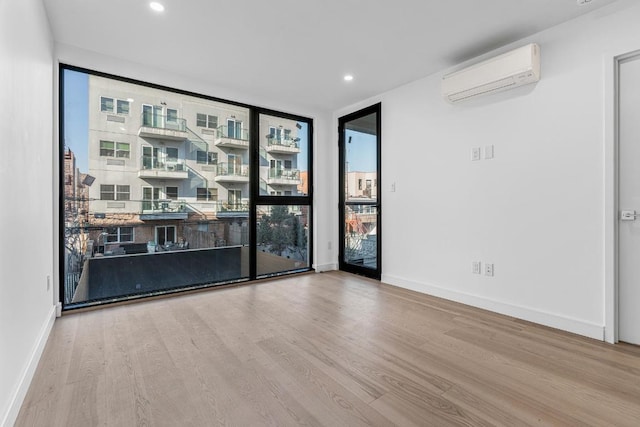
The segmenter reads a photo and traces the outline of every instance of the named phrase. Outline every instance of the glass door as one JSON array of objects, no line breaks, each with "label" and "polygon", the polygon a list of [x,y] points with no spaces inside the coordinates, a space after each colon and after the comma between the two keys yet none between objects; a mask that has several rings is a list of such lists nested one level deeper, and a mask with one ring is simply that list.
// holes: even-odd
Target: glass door
[{"label": "glass door", "polygon": [[380,120],[381,105],[377,104],[339,119],[340,177],[340,230],[339,265],[341,270],[380,279],[381,273],[380,185],[380,167],[381,163],[380,152],[381,147]]}]

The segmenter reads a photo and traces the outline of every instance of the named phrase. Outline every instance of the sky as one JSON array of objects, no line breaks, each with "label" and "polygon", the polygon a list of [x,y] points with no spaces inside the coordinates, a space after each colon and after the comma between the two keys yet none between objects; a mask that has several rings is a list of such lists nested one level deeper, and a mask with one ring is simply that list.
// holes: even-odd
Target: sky
[{"label": "sky", "polygon": [[[376,171],[376,161],[377,157],[376,146],[376,136],[351,130],[345,130],[345,140],[346,160],[349,172],[372,172]],[[348,141],[351,137],[351,142]]]},{"label": "sky", "polygon": [[76,166],[81,172],[88,173],[88,167],[88,74],[65,69],[63,82],[64,86],[64,138],[65,148],[69,148],[76,155]]}]

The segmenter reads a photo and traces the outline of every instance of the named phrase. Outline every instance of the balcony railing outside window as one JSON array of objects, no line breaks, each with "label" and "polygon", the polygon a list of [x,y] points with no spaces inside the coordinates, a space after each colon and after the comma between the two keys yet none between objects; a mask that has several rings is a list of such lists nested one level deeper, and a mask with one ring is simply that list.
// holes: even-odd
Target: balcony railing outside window
[{"label": "balcony railing outside window", "polygon": [[275,135],[269,134],[267,136],[267,140],[268,146],[277,146],[291,148],[299,148],[299,144],[300,138],[289,138],[285,137],[283,138],[279,138]]},{"label": "balcony railing outside window", "polygon": [[249,212],[249,204],[247,199],[240,201],[218,201],[217,212],[221,213],[230,212]]},{"label": "balcony railing outside window", "polygon": [[249,133],[248,129],[240,128],[224,125],[217,127],[218,137],[225,138],[235,139],[239,140],[248,141],[249,139]]},{"label": "balcony railing outside window", "polygon": [[182,159],[161,160],[155,157],[147,156],[142,156],[141,159],[142,170],[152,170],[175,171],[179,172],[186,171],[185,161]]},{"label": "balcony railing outside window", "polygon": [[151,212],[166,213],[183,213],[187,212],[187,206],[185,201],[179,200],[166,200],[142,200],[142,212],[147,213]]},{"label": "balcony railing outside window", "polygon": [[245,164],[232,163],[223,163],[219,163],[217,166],[217,176],[235,176],[248,177],[249,173],[249,165]]},{"label": "balcony railing outside window", "polygon": [[298,169],[288,169],[270,168],[269,173],[270,178],[296,181],[300,180],[300,173]]},{"label": "balcony railing outside window", "polygon": [[187,127],[186,124],[186,120],[182,118],[177,118],[173,116],[160,115],[150,112],[142,112],[141,115],[141,126],[159,129],[175,130],[176,131],[186,132]]}]

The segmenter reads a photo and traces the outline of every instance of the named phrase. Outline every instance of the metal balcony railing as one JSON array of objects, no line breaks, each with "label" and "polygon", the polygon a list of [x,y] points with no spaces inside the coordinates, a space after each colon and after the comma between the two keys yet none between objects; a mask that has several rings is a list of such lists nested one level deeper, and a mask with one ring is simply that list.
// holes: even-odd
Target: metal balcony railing
[{"label": "metal balcony railing", "polygon": [[249,133],[248,129],[242,128],[233,127],[233,126],[230,127],[226,125],[222,125],[217,128],[218,138],[227,138],[240,140],[247,141],[249,140]]},{"label": "metal balcony railing", "polygon": [[300,179],[300,171],[297,169],[286,169],[270,168],[269,173],[269,178],[273,179],[299,181]]},{"label": "metal balcony railing", "polygon": [[183,200],[177,200],[161,199],[159,200],[142,200],[141,204],[142,209],[142,213],[187,213],[187,203]]},{"label": "metal balcony railing", "polygon": [[283,147],[297,149],[295,148],[299,148],[299,144],[300,138],[279,138],[275,135],[269,134],[267,137],[267,142],[268,146]]},{"label": "metal balcony railing", "polygon": [[187,170],[186,165],[184,159],[176,159],[172,158],[162,159],[162,160],[155,157],[147,156],[141,156],[141,170],[157,170],[177,172],[182,172]]},{"label": "metal balcony railing", "polygon": [[217,166],[217,176],[230,176],[249,177],[249,165],[245,164],[232,163],[228,163],[219,163]]},{"label": "metal balcony railing", "polygon": [[141,115],[141,126],[150,128],[171,130],[183,132],[187,132],[186,120],[182,118],[177,118],[173,116],[160,115],[147,112],[143,112]]},{"label": "metal balcony railing", "polygon": [[162,129],[175,130],[182,132],[187,132],[187,121],[184,119],[180,119],[176,117],[150,113],[143,112],[140,116],[140,122],[141,126],[146,127],[158,129]]},{"label": "metal balcony railing", "polygon": [[218,201],[217,212],[221,213],[232,212],[249,212],[249,203],[247,199],[243,199],[242,201]]}]

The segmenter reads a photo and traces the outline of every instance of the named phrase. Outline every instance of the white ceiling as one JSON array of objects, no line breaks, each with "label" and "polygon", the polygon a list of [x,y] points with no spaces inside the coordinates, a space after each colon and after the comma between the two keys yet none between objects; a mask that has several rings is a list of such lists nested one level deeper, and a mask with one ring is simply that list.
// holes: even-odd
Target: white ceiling
[{"label": "white ceiling", "polygon": [[[611,3],[617,0],[593,0],[586,6],[577,6],[577,0],[200,0],[159,0],[167,9],[161,14],[151,11],[146,0],[43,0],[47,9],[55,41],[149,66],[222,87],[272,100],[274,108],[281,103],[316,109],[335,110],[446,68]],[[342,80],[347,72],[356,78],[348,83]]]}]

